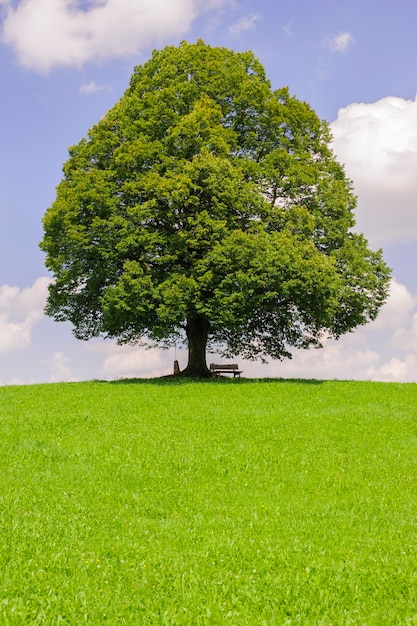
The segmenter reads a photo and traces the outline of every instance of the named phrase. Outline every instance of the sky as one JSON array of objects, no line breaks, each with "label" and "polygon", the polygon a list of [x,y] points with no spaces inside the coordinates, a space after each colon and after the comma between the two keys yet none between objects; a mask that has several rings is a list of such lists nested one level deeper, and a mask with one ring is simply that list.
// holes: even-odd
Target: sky
[{"label": "sky", "polygon": [[[327,341],[322,349],[296,352],[291,360],[263,364],[235,359],[248,377],[276,377],[417,382],[417,36],[417,2],[413,0],[143,0],[0,0],[0,359],[0,385],[156,376],[172,373],[175,357],[186,366],[186,352],[181,348],[166,350],[117,345],[114,341],[97,339],[84,342],[74,339],[70,323],[57,323],[43,314],[50,277],[37,243],[42,239],[42,217],[55,198],[55,187],[60,181],[69,146],[77,143],[124,94],[134,67],[145,62],[155,48],[201,39],[214,46],[224,46],[238,51],[252,50],[263,64],[274,89],[287,86],[292,94],[310,104],[321,118],[329,122],[334,138],[331,146],[352,182],[359,201],[356,212],[357,230],[364,233],[373,249],[384,249],[384,257],[393,272],[389,298],[375,321],[359,328],[337,341]],[[217,355],[208,355],[208,362],[220,360]]]}]

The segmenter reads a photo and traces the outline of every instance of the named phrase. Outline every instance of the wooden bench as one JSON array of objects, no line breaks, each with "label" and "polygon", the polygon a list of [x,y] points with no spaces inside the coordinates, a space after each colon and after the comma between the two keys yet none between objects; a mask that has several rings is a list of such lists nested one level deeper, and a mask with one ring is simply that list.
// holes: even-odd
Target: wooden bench
[{"label": "wooden bench", "polygon": [[233,374],[233,377],[240,376],[241,372],[237,364],[219,364],[211,363],[210,366],[210,371],[213,376],[218,376],[221,374]]}]

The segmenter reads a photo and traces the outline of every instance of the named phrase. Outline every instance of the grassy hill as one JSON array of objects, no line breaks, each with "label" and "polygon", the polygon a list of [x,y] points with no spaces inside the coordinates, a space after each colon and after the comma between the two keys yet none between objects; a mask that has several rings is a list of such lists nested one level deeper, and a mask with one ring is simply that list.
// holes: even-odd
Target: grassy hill
[{"label": "grassy hill", "polygon": [[417,624],[417,385],[350,382],[225,380],[194,382],[175,380],[98,382],[0,388],[0,625],[190,624],[197,625]]}]

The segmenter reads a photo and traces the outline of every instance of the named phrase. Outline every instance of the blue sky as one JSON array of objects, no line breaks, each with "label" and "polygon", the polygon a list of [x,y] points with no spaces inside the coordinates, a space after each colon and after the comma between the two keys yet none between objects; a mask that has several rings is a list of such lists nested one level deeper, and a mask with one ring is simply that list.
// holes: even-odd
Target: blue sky
[{"label": "blue sky", "polygon": [[[417,3],[413,0],[200,0],[0,0],[0,70],[2,87],[0,133],[0,384],[8,384],[170,374],[175,352],[119,346],[109,341],[79,342],[73,338],[70,325],[55,323],[43,314],[49,276],[38,243],[42,236],[41,218],[53,199],[69,146],[78,142],[125,91],[134,66],[147,60],[153,48],[203,38],[206,42],[239,50],[251,49],[263,63],[274,88],[288,85],[292,94],[307,102],[330,124],[334,135],[333,149],[353,181],[358,198],[357,226],[375,248],[382,247],[393,272],[390,298],[376,321],[335,342],[328,342],[322,350],[297,353],[291,361],[267,365],[240,362],[247,376],[284,376],[401,381],[417,381],[417,77],[415,69],[417,57]],[[178,349],[177,356],[184,366],[185,353]]]}]

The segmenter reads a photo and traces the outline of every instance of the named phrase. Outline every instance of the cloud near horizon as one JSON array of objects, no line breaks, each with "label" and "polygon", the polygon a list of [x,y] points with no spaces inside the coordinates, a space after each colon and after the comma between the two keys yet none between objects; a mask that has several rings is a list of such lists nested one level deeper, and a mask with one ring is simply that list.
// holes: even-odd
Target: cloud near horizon
[{"label": "cloud near horizon", "polygon": [[[412,294],[406,286],[392,278],[389,297],[376,320],[344,336],[339,341],[331,340],[325,341],[323,349],[300,350],[295,352],[292,360],[272,361],[265,365],[236,358],[246,377],[284,377],[330,379],[348,379],[396,382],[417,382],[417,294]],[[148,349],[132,346],[119,346],[115,343],[96,341],[90,345],[89,350],[103,356],[101,375],[108,379],[136,377],[141,378],[156,377],[173,373],[174,350]],[[187,351],[181,347],[176,353],[181,368],[185,367],[187,359]],[[214,355],[208,355],[207,361],[219,359]]]},{"label": "cloud near horizon", "polygon": [[[406,286],[392,278],[389,298],[375,321],[358,328],[337,341],[329,340],[324,343],[323,349],[301,350],[295,353],[292,360],[272,363],[266,366],[255,363],[247,363],[244,368],[246,376],[264,376],[327,379],[349,379],[394,382],[417,382],[417,295],[410,293]],[[268,373],[262,374],[262,369]]]},{"label": "cloud near horizon", "polygon": [[[27,350],[31,345],[33,336],[34,343],[43,337],[42,343],[47,343],[44,333],[48,333],[47,326],[42,327],[46,320],[43,310],[46,301],[49,278],[43,277],[36,280],[32,286],[22,290],[5,285],[0,287],[0,353],[10,353],[25,350],[35,369],[13,371],[5,361],[0,369],[0,384],[29,384],[33,382],[55,382],[99,378],[111,379],[137,377],[141,378],[156,377],[172,373],[174,357],[178,359],[182,368],[186,366],[187,354],[184,348],[165,350],[156,348],[148,349],[136,346],[118,346],[115,342],[98,339],[85,343],[75,341],[71,335],[62,334],[62,341],[52,343],[50,354],[36,365],[36,353],[31,355]],[[375,321],[344,336],[338,341],[328,340],[321,350],[296,351],[292,360],[270,362],[266,365],[237,358],[245,377],[285,377],[327,379],[348,379],[405,382],[417,382],[417,295],[410,292],[406,286],[393,279],[388,300]],[[220,358],[214,355],[208,355],[208,361]]]},{"label": "cloud near horizon", "polygon": [[373,103],[354,103],[339,110],[337,119],[330,125],[334,137],[333,149],[339,161],[345,163],[347,176],[353,181],[355,192],[358,196],[357,220],[358,230],[364,233],[371,242],[378,245],[395,242],[417,240],[417,232],[417,99],[411,100],[395,97],[387,97]]},{"label": "cloud near horizon", "polygon": [[60,351],[53,353],[50,358],[44,360],[43,362],[49,369],[49,382],[59,382],[63,381],[70,382],[74,382],[77,380],[72,371],[70,366],[71,360],[67,357]]},{"label": "cloud near horizon", "polygon": [[81,67],[87,62],[131,56],[152,45],[162,45],[172,38],[184,35],[189,29],[194,19],[201,13],[221,7],[231,0],[156,0],[141,2],[134,0],[90,0],[86,3],[79,0],[20,0],[16,6],[7,0],[4,4],[6,14],[1,31],[1,41],[13,49],[21,65],[45,74],[57,66]]},{"label": "cloud near horizon", "polygon": [[6,285],[0,286],[0,354],[22,349],[29,347],[31,343],[32,331],[35,324],[41,320],[44,315],[43,311],[45,304],[47,295],[47,291],[50,279],[45,277],[41,277],[30,287],[23,289]]}]

